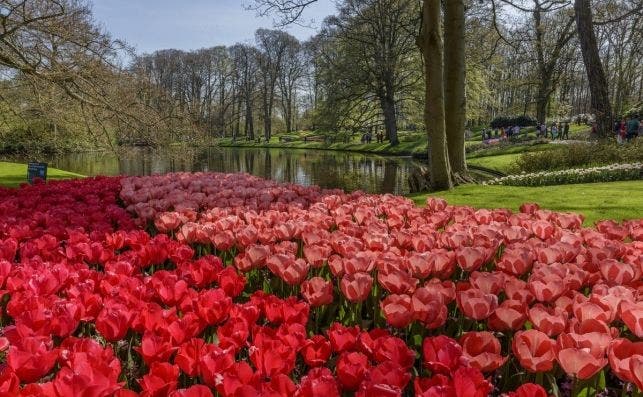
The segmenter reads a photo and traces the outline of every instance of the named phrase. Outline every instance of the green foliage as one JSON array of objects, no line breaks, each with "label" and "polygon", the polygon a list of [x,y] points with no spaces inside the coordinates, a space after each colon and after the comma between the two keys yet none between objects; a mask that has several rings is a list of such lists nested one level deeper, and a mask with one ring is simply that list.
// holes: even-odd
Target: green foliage
[{"label": "green foliage", "polygon": [[620,145],[615,142],[608,141],[593,143],[576,143],[560,145],[554,150],[543,152],[528,152],[521,155],[516,162],[516,171],[529,173],[533,172],[557,170],[575,168],[622,163],[630,163],[643,161],[643,140],[637,139],[627,144]]},{"label": "green foliage", "polygon": [[492,120],[490,124],[491,128],[497,128],[515,126],[517,125],[521,127],[533,126],[537,125],[537,121],[532,117],[524,115],[518,116],[499,116]]}]

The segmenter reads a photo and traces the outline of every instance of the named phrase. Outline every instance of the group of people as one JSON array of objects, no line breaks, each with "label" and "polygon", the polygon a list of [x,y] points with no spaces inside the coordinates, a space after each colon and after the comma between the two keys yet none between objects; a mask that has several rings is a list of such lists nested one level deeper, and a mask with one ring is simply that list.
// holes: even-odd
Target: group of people
[{"label": "group of people", "polygon": [[548,127],[546,123],[539,124],[536,128],[537,137],[545,138],[549,137],[553,140],[559,139],[563,140],[564,138],[565,140],[569,139],[569,135],[570,123],[567,121],[563,122],[554,122]]},{"label": "group of people", "polygon": [[481,138],[483,142],[493,139],[505,140],[514,136],[518,136],[522,129],[518,126],[511,126],[506,128],[502,127],[500,128],[496,128],[492,130],[483,129],[482,132]]},{"label": "group of people", "polygon": [[384,141],[384,134],[382,131],[378,131],[373,134],[372,130],[370,128],[369,131],[363,134],[362,135],[361,139],[361,143],[371,143],[373,138],[373,135],[376,135],[375,136],[377,143],[383,143]]},{"label": "group of people", "polygon": [[630,141],[636,137],[640,135],[642,127],[639,119],[638,115],[634,115],[626,118],[625,117],[620,120],[614,123],[614,133],[619,144]]}]

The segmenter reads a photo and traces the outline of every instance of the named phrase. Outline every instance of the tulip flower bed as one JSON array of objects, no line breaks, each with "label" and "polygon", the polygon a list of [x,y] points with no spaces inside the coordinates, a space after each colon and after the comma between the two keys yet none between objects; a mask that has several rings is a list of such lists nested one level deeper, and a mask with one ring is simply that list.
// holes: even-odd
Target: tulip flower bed
[{"label": "tulip flower bed", "polygon": [[392,195],[370,195],[283,184],[239,174],[170,174],[150,177],[100,178],[49,183],[0,192],[0,396],[411,396],[541,396],[640,395],[643,383],[643,220],[624,222],[603,221],[591,229],[582,228],[580,215],[549,212],[533,204],[523,205],[520,212],[454,207],[439,199],[429,199],[425,208],[416,208],[410,200]]}]

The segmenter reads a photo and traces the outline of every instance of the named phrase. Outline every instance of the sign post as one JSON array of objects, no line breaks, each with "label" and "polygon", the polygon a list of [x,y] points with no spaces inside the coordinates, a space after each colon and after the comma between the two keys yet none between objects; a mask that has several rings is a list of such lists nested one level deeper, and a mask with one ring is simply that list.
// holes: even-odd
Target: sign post
[{"label": "sign post", "polygon": [[27,169],[27,179],[29,184],[33,184],[36,177],[45,181],[47,177],[47,170],[48,164],[40,162],[29,162]]}]

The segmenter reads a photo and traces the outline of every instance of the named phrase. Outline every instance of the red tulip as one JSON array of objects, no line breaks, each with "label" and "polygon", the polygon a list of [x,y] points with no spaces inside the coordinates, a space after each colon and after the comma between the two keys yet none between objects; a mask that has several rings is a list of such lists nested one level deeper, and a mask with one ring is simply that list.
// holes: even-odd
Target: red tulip
[{"label": "red tulip", "polygon": [[403,328],[410,324],[413,319],[413,313],[411,305],[411,298],[407,295],[397,295],[393,294],[388,296],[380,302],[380,306],[387,323],[396,328]]},{"label": "red tulip", "polygon": [[456,397],[487,397],[493,388],[490,382],[486,380],[481,372],[477,368],[465,367],[458,367],[453,376],[453,381]]},{"label": "red tulip", "polygon": [[330,304],[333,300],[333,286],[331,282],[327,281],[320,277],[314,277],[301,283],[301,292],[305,299],[312,307],[316,307]]},{"label": "red tulip", "polygon": [[150,363],[167,361],[176,349],[169,338],[151,332],[147,332],[143,335],[140,347],[133,347],[143,358],[146,364],[150,365]]},{"label": "red tulip", "polygon": [[114,342],[123,339],[128,331],[131,315],[129,310],[123,305],[106,302],[102,311],[101,311],[96,319],[96,329],[107,341]]},{"label": "red tulip", "polygon": [[200,357],[205,354],[205,340],[198,338],[194,338],[180,345],[175,358],[174,361],[182,371],[189,376],[194,377],[198,375],[198,366]]},{"label": "red tulip", "polygon": [[224,289],[211,289],[200,292],[197,305],[199,317],[209,325],[213,325],[221,323],[227,318],[232,302],[231,298],[225,294]]},{"label": "red tulip", "polygon": [[217,282],[226,295],[232,298],[239,296],[243,291],[245,287],[246,279],[242,275],[238,274],[236,270],[232,267],[227,267],[219,272],[216,278]]},{"label": "red tulip", "polygon": [[490,332],[469,332],[460,337],[459,342],[463,350],[463,356],[468,359],[469,365],[485,373],[492,372],[499,368],[506,362],[507,358],[502,356],[500,343],[496,337]]},{"label": "red tulip", "polygon": [[429,329],[435,329],[445,324],[447,317],[447,307],[443,302],[443,298],[441,294],[426,287],[416,289],[411,299],[411,307],[413,314],[413,318],[419,321]]},{"label": "red tulip", "polygon": [[507,393],[507,397],[548,397],[546,390],[541,386],[536,384],[530,383],[526,383],[518,387],[515,391]]},{"label": "red tulip", "polygon": [[469,280],[472,286],[484,292],[484,293],[498,295],[502,290],[504,288],[505,280],[504,274],[500,272],[496,272],[492,273],[475,271],[470,274]]},{"label": "red tulip", "polygon": [[509,331],[521,329],[527,319],[526,307],[522,302],[514,300],[505,300],[491,315],[487,320],[490,329],[497,331]]},{"label": "red tulip", "polygon": [[557,361],[566,373],[579,379],[589,379],[604,367],[607,363],[607,359],[605,356],[606,350],[612,338],[609,335],[597,333],[590,333],[581,335],[562,333],[557,340]]},{"label": "red tulip", "polygon": [[355,396],[358,397],[367,397],[376,395],[381,396],[401,396],[401,394],[410,380],[411,375],[396,364],[391,362],[385,362],[370,369]]},{"label": "red tulip", "polygon": [[321,367],[323,368],[313,368],[302,378],[299,389],[295,395],[297,397],[321,396],[326,397],[340,397],[340,394],[337,383],[334,378],[330,370],[327,368]]},{"label": "red tulip", "polygon": [[561,296],[565,291],[565,284],[561,278],[553,274],[550,275],[531,279],[528,284],[529,289],[539,302],[551,302]]},{"label": "red tulip", "polygon": [[284,374],[288,375],[294,368],[295,364],[295,350],[289,346],[277,340],[267,340],[258,345],[253,345],[250,349],[250,359],[260,374],[264,377],[272,377],[278,374]]},{"label": "red tulip", "polygon": [[170,393],[168,397],[212,397],[213,395],[211,391],[207,386],[203,385],[194,385],[190,387],[185,389],[178,389]]},{"label": "red tulip", "polygon": [[452,380],[447,376],[441,374],[437,374],[429,378],[424,378],[416,377],[414,381],[414,388],[415,396],[422,397],[446,397],[455,396],[455,391]]},{"label": "red tulip", "polygon": [[10,366],[2,366],[0,369],[0,395],[9,397],[10,396],[15,396],[19,395],[20,385],[20,380],[14,372]]},{"label": "red tulip", "polygon": [[409,267],[412,272],[414,277],[421,279],[427,278],[431,273],[433,269],[429,260],[431,254],[427,252],[418,252],[411,254],[408,258]]},{"label": "red tulip", "polygon": [[569,375],[582,380],[589,379],[601,370],[607,363],[607,358],[598,358],[586,351],[581,349],[567,348],[559,351],[557,355],[557,360],[565,372]]},{"label": "red tulip", "polygon": [[156,362],[151,365],[149,373],[143,376],[142,380],[139,383],[143,391],[143,396],[158,397],[166,396],[168,395],[177,388],[178,383],[179,369],[176,365],[172,365],[166,362]]},{"label": "red tulip", "polygon": [[462,348],[455,340],[443,335],[433,337],[429,337],[424,339],[422,347],[422,358],[424,366],[437,373],[446,374],[451,374],[456,367],[461,366]]},{"label": "red tulip", "polygon": [[338,323],[333,323],[328,331],[329,337],[333,351],[340,352],[352,350],[355,346],[360,330],[358,326],[352,327],[346,327]]},{"label": "red tulip", "polygon": [[457,294],[457,299],[458,307],[460,310],[466,317],[477,320],[481,320],[485,319],[491,315],[498,305],[498,296],[491,294],[487,294],[480,290],[475,288],[472,288],[465,291],[462,291]]},{"label": "red tulip", "polygon": [[393,362],[405,369],[410,369],[413,365],[416,359],[415,352],[409,348],[403,340],[399,338],[387,335],[383,335],[374,340],[373,347],[373,357],[377,363],[382,363],[388,361]]},{"label": "red tulip", "polygon": [[546,240],[551,237],[554,232],[555,228],[552,224],[546,221],[540,220],[532,223],[531,228],[532,226],[532,231],[536,236],[542,240]]},{"label": "red tulip", "polygon": [[337,376],[342,389],[352,391],[356,390],[364,378],[364,375],[370,366],[368,361],[368,357],[361,353],[353,352],[349,353],[345,352],[340,355],[336,365]]},{"label": "red tulip", "polygon": [[534,259],[532,252],[528,249],[508,249],[504,251],[502,257],[496,263],[497,268],[502,271],[515,276],[520,276],[526,273],[531,269]]},{"label": "red tulip", "polygon": [[551,337],[556,336],[566,330],[568,314],[563,309],[557,308],[551,308],[544,306],[541,304],[537,304],[528,310],[528,316],[534,327],[538,330],[543,332]]},{"label": "red tulip", "polygon": [[224,350],[214,345],[206,345],[204,348],[204,352],[199,358],[199,373],[201,378],[205,384],[212,388],[217,387],[220,383],[221,374],[233,368],[235,361],[234,352],[229,349]]},{"label": "red tulip", "polygon": [[330,343],[327,339],[320,335],[314,335],[313,337],[305,342],[301,351],[302,356],[307,366],[314,367],[321,366],[325,364],[329,358],[332,352]]},{"label": "red tulip", "polygon": [[342,277],[340,284],[340,288],[347,300],[353,303],[358,303],[364,301],[370,294],[373,284],[373,279],[368,273],[355,273],[353,274],[347,274]]},{"label": "red tulip", "polygon": [[443,279],[447,279],[451,277],[455,270],[456,259],[456,255],[454,251],[449,251],[442,249],[435,249],[430,252],[429,261],[429,265],[432,270],[433,274],[437,277]]},{"label": "red tulip", "polygon": [[494,253],[494,252],[490,250],[483,247],[464,247],[456,249],[456,256],[458,265],[466,272],[471,272],[476,270],[482,266],[485,263],[490,260]]},{"label": "red tulip", "polygon": [[382,287],[392,294],[398,294],[411,293],[415,290],[418,280],[412,277],[410,273],[404,270],[398,268],[394,268],[390,268],[385,270],[381,270],[378,274],[378,281]]},{"label": "red tulip", "polygon": [[643,302],[641,301],[634,303],[627,301],[623,301],[620,306],[621,316],[622,321],[626,324],[630,331],[639,338],[643,338]]},{"label": "red tulip", "polygon": [[26,383],[35,382],[44,376],[54,367],[58,353],[58,349],[52,349],[50,339],[43,337],[34,337],[25,337],[17,343],[19,345],[12,345],[9,349],[7,356],[7,363],[22,382]]},{"label": "red tulip", "polygon": [[611,343],[608,349],[608,357],[611,370],[623,381],[626,382],[636,383],[636,378],[631,367],[631,360],[637,355],[643,358],[643,342],[632,342],[626,339],[614,339]]},{"label": "red tulip", "polygon": [[630,372],[632,375],[635,385],[640,389],[638,390],[643,390],[643,356],[637,355],[633,355],[630,360]]},{"label": "red tulip", "polygon": [[536,330],[518,331],[514,336],[512,343],[512,350],[515,356],[518,360],[521,366],[530,372],[547,372],[552,369],[555,358],[555,342],[548,337],[545,333]]}]

